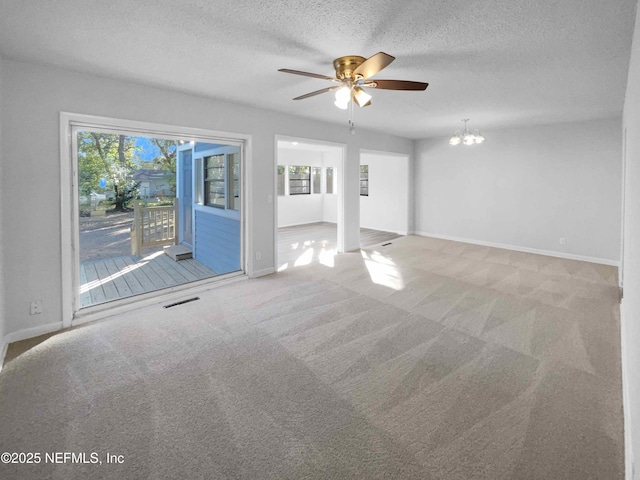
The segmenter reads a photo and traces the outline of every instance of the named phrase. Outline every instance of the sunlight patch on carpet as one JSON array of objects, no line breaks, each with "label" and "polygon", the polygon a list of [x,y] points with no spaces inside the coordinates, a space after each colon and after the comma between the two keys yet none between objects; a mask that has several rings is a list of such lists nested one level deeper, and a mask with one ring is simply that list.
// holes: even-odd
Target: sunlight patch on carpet
[{"label": "sunlight patch on carpet", "polygon": [[405,285],[401,274],[393,261],[389,258],[375,251],[370,254],[362,249],[361,254],[365,262],[366,267],[373,283],[399,291],[404,289]]}]

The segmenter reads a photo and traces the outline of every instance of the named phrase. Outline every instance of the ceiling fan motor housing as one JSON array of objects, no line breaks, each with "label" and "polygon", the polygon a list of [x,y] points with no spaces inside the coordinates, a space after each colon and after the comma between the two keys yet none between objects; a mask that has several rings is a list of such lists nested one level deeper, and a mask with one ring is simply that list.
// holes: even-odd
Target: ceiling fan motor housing
[{"label": "ceiling fan motor housing", "polygon": [[332,62],[336,71],[336,77],[341,80],[345,79],[350,79],[355,80],[353,72],[367,59],[360,56],[344,56],[336,59]]}]

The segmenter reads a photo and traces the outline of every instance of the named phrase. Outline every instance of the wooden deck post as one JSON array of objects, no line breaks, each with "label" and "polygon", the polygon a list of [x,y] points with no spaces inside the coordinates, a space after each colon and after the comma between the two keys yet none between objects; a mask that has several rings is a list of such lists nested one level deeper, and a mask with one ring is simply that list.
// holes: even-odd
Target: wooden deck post
[{"label": "wooden deck post", "polygon": [[131,240],[131,255],[136,255],[136,247],[137,243],[136,238],[136,233],[135,216],[135,212],[134,215],[134,219],[132,224],[130,228]]},{"label": "wooden deck post", "polygon": [[134,255],[141,256],[142,247],[143,239],[143,221],[142,210],[138,201],[134,206],[134,218],[135,240],[135,251]]}]

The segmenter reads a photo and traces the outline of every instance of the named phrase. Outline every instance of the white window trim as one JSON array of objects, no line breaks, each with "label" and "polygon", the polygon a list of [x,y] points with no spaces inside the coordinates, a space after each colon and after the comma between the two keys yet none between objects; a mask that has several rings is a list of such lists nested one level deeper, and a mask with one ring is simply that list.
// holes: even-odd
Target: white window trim
[{"label": "white window trim", "polygon": [[[241,210],[237,210],[229,207],[229,203],[230,179],[229,175],[231,171],[229,167],[229,160],[228,156],[230,152],[223,152],[224,158],[224,167],[225,177],[224,181],[225,193],[225,205],[206,204],[204,200],[206,196],[204,175],[205,165],[205,158],[219,154],[220,147],[215,149],[205,150],[198,152],[193,152],[193,158],[195,163],[194,168],[200,172],[197,177],[197,182],[194,186],[194,192],[198,191],[202,189],[201,193],[193,196],[198,198],[193,205],[202,206],[213,210],[200,210],[207,212],[230,218],[240,219]],[[243,150],[242,146],[239,146],[239,153],[242,159]],[[238,145],[226,145],[221,149],[227,149],[224,147],[234,147]],[[241,167],[241,184],[242,182],[242,165]],[[242,210],[242,199],[241,201],[241,208]]]}]

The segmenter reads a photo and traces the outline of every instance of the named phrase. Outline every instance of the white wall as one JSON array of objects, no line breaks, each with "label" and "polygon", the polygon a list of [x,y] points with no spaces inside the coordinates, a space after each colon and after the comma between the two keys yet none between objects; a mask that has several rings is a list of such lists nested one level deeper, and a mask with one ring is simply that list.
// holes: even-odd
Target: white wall
[{"label": "white wall", "polygon": [[[253,153],[251,175],[254,189],[248,193],[247,204],[251,212],[248,224],[250,234],[248,258],[254,271],[264,273],[274,270],[274,228],[275,204],[267,202],[270,194],[275,200],[275,135],[285,135],[347,145],[345,180],[345,250],[358,248],[359,203],[358,186],[359,149],[389,150],[410,154],[414,148],[411,140],[359,129],[356,135],[350,135],[348,128],[202,97],[49,67],[4,59],[2,67],[2,143],[0,147],[4,169],[0,187],[0,200],[3,205],[12,204],[11,209],[3,209],[3,224],[12,226],[3,232],[2,247],[4,257],[5,295],[6,334],[29,332],[58,325],[62,315],[61,270],[71,268],[62,264],[61,251],[60,201],[61,187],[59,148],[59,115],[61,111],[247,134],[251,135]],[[42,298],[44,311],[41,315],[29,316],[29,302]],[[261,261],[255,261],[255,252],[261,252]]]},{"label": "white wall", "polygon": [[377,230],[394,232],[404,235],[408,234],[409,228],[409,156],[400,156],[389,153],[375,152],[361,152],[360,164],[369,166],[369,196],[360,196],[360,226]]},{"label": "white wall", "polygon": [[[447,137],[421,140],[416,143],[415,178],[415,230],[421,233],[551,252],[606,262],[620,262],[621,188],[621,123],[619,119],[483,132],[487,140],[483,144],[471,146],[449,146]],[[566,238],[566,245],[560,245],[560,237]]]},{"label": "white wall", "polygon": [[[313,193],[308,195],[290,195],[278,196],[278,226],[280,227],[319,222],[323,221],[324,217],[323,213],[324,207],[323,194],[317,194]],[[316,151],[294,150],[278,148],[278,165],[291,166],[298,166],[323,167],[323,157],[322,152]],[[285,193],[289,192],[285,186]]]},{"label": "white wall", "polygon": [[[6,253],[5,243],[3,237],[3,229],[4,223],[3,214],[5,206],[5,202],[2,195],[0,195],[0,370],[4,356],[4,350],[6,346],[4,341],[6,328],[5,327],[6,320],[5,311],[6,307],[5,296],[5,280],[6,270],[4,267],[4,256]],[[1,146],[3,145],[2,124],[3,119],[0,113],[0,185],[3,185],[3,154]],[[4,95],[3,88],[3,60],[0,56],[0,112],[4,111],[3,99]]]},{"label": "white wall", "polygon": [[[625,433],[627,473],[627,479],[640,480],[640,467],[637,463],[640,458],[640,242],[640,8],[637,13],[624,110],[623,126],[626,131],[626,163],[624,211],[624,251],[623,260],[624,296],[621,308],[623,379],[625,398]],[[635,470],[635,476],[630,475]],[[631,465],[635,462],[635,469]]]}]

